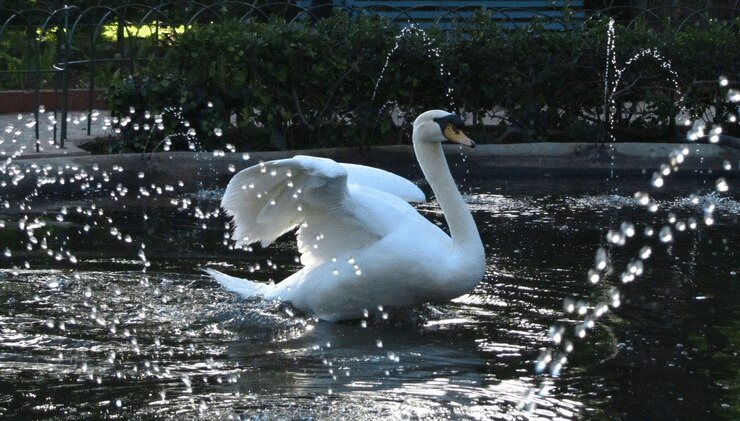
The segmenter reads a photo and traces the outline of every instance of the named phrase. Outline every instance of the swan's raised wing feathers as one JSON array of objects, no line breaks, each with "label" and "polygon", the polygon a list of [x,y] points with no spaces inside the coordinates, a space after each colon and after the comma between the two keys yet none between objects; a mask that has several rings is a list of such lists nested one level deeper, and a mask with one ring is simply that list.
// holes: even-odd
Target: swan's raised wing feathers
[{"label": "swan's raised wing feathers", "polygon": [[418,187],[404,178],[383,170],[355,164],[341,164],[329,159],[305,156],[297,156],[293,158],[261,163],[241,171],[232,178],[220,204],[233,219],[233,229],[232,238],[238,247],[257,242],[266,247],[282,235],[299,226],[299,249],[306,262],[317,255],[318,242],[330,234],[333,238],[321,244],[321,255],[349,246],[360,247],[372,240],[376,240],[384,234],[383,227],[366,220],[367,210],[361,203],[351,197],[350,189],[373,188],[378,200],[387,202],[395,197],[408,201],[425,201],[424,195]]},{"label": "swan's raised wing feathers", "polygon": [[362,165],[341,163],[348,175],[347,182],[350,185],[367,186],[396,196],[408,202],[422,202],[426,201],[425,195],[415,184],[404,178],[390,172],[376,168]]},{"label": "swan's raised wing feathers", "polygon": [[277,238],[305,221],[306,217],[338,206],[348,194],[346,181],[347,175],[343,167],[331,160],[305,157],[293,157],[295,158],[272,161],[253,166],[236,174],[229,183],[220,204],[233,219],[233,231],[232,238],[238,246],[259,242],[264,246],[271,244]]}]

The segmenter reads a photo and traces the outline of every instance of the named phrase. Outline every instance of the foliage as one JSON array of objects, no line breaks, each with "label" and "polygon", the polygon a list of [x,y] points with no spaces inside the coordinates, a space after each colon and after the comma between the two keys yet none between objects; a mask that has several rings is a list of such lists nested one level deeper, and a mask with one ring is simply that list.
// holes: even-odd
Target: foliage
[{"label": "foliage", "polygon": [[0,70],[7,71],[8,75],[0,84],[1,89],[29,89],[37,86],[44,87],[51,83],[53,76],[50,71],[55,60],[57,52],[55,34],[48,34],[44,37],[25,31],[7,31],[0,42]]},{"label": "foliage", "polygon": [[[288,24],[281,18],[212,24],[197,24],[175,38],[164,59],[119,77],[109,93],[110,108],[121,119],[126,141],[113,149],[122,150],[151,150],[163,144],[175,148],[233,148],[248,150],[367,145],[409,142],[409,122],[406,118],[431,107],[467,112],[472,117],[474,138],[486,142],[526,140],[603,140],[605,106],[614,106],[612,135],[618,140],[675,139],[683,136],[674,119],[684,104],[694,117],[722,120],[730,110],[717,108],[724,102],[715,82],[720,74],[737,81],[740,69],[738,22],[713,22],[688,26],[681,31],[659,31],[639,23],[625,27],[617,24],[615,58],[611,71],[620,74],[606,80],[607,21],[594,18],[565,31],[555,31],[540,23],[509,30],[482,13],[446,32],[436,28],[402,31],[397,25],[379,18],[338,13],[320,21],[300,20]],[[402,119],[394,123],[389,114],[395,108]],[[484,124],[485,117],[495,117],[496,125]],[[641,55],[648,49],[661,52],[657,55]]]},{"label": "foliage", "polygon": [[[167,53],[163,63],[157,63],[142,74],[124,78],[112,87],[109,97],[112,110],[117,111],[119,117],[140,121],[143,114],[149,113],[150,117],[168,111],[176,113],[181,124],[171,133],[163,132],[152,139],[152,133],[132,134],[133,126],[126,127],[126,137],[135,138],[133,148],[137,149],[145,144],[152,147],[166,136],[182,145],[182,139],[194,131],[203,148],[224,147],[226,143],[238,144],[243,149],[299,148],[311,145],[336,146],[347,136],[358,136],[368,120],[370,105],[367,93],[372,91],[376,75],[380,73],[383,57],[395,29],[376,17],[354,21],[347,14],[339,14],[333,18],[320,21],[313,25],[306,22],[288,24],[276,19],[265,22],[250,21],[198,26],[182,35]],[[128,112],[132,106],[138,113],[133,116]],[[149,139],[142,143],[141,137]]]}]

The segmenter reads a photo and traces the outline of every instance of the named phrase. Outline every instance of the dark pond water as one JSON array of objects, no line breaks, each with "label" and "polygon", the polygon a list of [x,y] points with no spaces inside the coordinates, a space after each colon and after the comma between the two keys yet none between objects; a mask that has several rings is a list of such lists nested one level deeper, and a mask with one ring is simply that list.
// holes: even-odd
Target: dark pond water
[{"label": "dark pond water", "polygon": [[[239,299],[199,272],[206,266],[264,281],[278,281],[297,268],[291,239],[248,253],[229,249],[225,219],[218,211],[219,191],[181,194],[165,185],[127,191],[124,187],[90,188],[71,197],[46,190],[44,195],[5,200],[0,222],[0,399],[0,417],[4,419],[473,419],[730,419],[740,416],[740,295],[738,250],[740,207],[737,187],[717,194],[713,177],[701,175],[677,189],[651,193],[659,208],[651,213],[632,196],[636,190],[649,191],[649,180],[613,181],[559,179],[539,180],[465,180],[463,186],[487,248],[488,267],[485,279],[474,291],[449,303],[437,303],[406,311],[387,309],[388,318],[335,324],[320,322],[283,304]],[[600,246],[609,252],[610,270],[594,285],[587,276]],[[644,252],[647,245],[652,252],[633,282],[623,283],[620,274]],[[576,333],[597,304],[614,302],[617,289],[620,298],[578,338]],[[568,357],[561,369],[537,372],[535,365],[550,348],[553,358]],[[433,202],[419,207],[424,214],[441,224],[441,214]],[[622,229],[626,237],[624,246],[607,242],[607,232]],[[552,341],[561,326],[573,349],[563,352],[566,342]],[[574,303],[574,312],[564,312],[564,303]],[[703,220],[710,210],[712,225]]]}]

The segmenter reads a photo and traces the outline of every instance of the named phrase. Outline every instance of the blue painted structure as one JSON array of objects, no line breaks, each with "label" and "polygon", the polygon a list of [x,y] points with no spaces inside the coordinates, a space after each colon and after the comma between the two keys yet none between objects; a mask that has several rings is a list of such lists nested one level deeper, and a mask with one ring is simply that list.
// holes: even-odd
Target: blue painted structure
[{"label": "blue painted structure", "polygon": [[449,27],[455,20],[463,20],[482,10],[495,20],[500,21],[505,27],[514,27],[529,24],[537,19],[550,29],[562,29],[575,21],[582,21],[585,16],[583,9],[584,0],[530,0],[526,1],[496,0],[429,0],[425,1],[393,0],[380,1],[376,0],[329,0],[325,1],[299,0],[298,5],[310,10],[316,7],[324,8],[328,6],[333,6],[355,12],[380,15],[393,21],[427,27],[435,23],[444,28]]}]

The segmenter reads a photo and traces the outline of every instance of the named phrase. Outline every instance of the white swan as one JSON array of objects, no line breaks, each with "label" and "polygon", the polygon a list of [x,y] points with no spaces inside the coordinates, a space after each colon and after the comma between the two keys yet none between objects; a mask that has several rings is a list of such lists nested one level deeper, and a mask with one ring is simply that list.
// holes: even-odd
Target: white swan
[{"label": "white swan", "polygon": [[205,270],[227,289],[246,297],[256,296],[283,301],[328,321],[360,318],[377,310],[379,306],[412,306],[427,302],[448,300],[469,292],[484,277],[485,265],[484,249],[476,225],[450,174],[441,143],[447,140],[474,148],[474,143],[459,128],[463,126],[460,118],[444,111],[432,110],[421,114],[414,122],[412,140],[417,160],[439,203],[449,227],[450,236],[417,212],[407,201],[425,201],[423,193],[411,182],[397,175],[372,167],[337,163],[329,159],[304,156],[266,162],[243,170],[232,177],[220,204],[233,219],[233,238],[239,247],[259,241],[265,247],[283,234],[297,227],[297,241],[303,268],[278,284],[270,285],[233,277],[211,269]]}]

